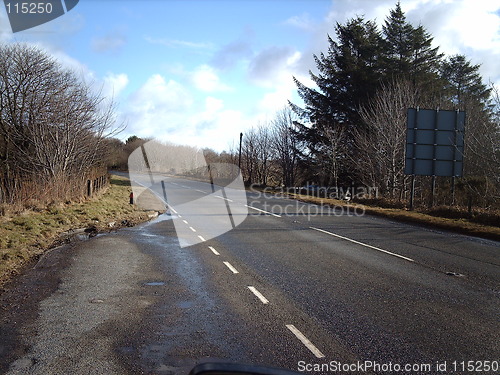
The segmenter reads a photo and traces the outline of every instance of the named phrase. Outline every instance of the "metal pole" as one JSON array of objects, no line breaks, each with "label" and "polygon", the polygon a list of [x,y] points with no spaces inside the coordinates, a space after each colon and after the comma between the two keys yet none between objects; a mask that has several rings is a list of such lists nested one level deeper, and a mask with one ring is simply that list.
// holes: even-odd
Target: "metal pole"
[{"label": "metal pole", "polygon": [[242,144],[242,140],[243,134],[241,131],[240,135],[239,148],[239,159],[238,166],[241,171],[241,160]]},{"label": "metal pole", "polygon": [[431,181],[431,191],[430,206],[431,208],[434,207],[435,202],[436,186],[436,177],[437,176],[433,175]]},{"label": "metal pole", "polygon": [[411,179],[411,184],[410,201],[410,211],[413,211],[414,207],[414,203],[415,185],[415,176],[416,175],[412,174]]},{"label": "metal pole", "polygon": [[452,176],[451,181],[451,206],[455,205],[455,186],[456,180],[455,176]]}]

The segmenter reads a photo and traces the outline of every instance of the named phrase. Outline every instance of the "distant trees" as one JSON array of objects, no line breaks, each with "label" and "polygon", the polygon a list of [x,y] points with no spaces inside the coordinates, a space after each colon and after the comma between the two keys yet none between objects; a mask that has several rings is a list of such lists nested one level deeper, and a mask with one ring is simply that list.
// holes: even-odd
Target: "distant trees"
[{"label": "distant trees", "polygon": [[[90,86],[84,83],[72,72],[63,68],[57,61],[38,48],[22,44],[0,45],[0,161],[0,202],[10,202],[18,200],[22,182],[27,186],[28,182],[33,186],[38,185],[47,197],[49,191],[58,189],[58,198],[64,199],[75,194],[83,186],[81,181],[94,171],[103,167],[103,141],[106,131],[110,129],[114,122],[113,105],[104,105],[103,98],[94,92]],[[68,184],[61,188],[64,183]]]},{"label": "distant trees", "polygon": [[242,165],[241,167],[244,180],[247,185],[255,184],[262,185],[276,185],[293,186],[296,181],[298,169],[298,142],[294,134],[294,122],[295,116],[289,107],[285,107],[277,112],[273,120],[261,123],[255,128],[248,129],[243,135],[242,150]]}]

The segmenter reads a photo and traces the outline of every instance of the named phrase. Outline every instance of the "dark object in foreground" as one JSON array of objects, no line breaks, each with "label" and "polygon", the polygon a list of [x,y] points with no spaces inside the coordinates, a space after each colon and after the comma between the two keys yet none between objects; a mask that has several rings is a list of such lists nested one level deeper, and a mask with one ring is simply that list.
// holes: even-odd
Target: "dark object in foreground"
[{"label": "dark object in foreground", "polygon": [[189,375],[216,375],[218,374],[225,375],[296,375],[301,373],[285,369],[269,367],[249,365],[242,364],[209,362],[196,365],[190,372]]}]

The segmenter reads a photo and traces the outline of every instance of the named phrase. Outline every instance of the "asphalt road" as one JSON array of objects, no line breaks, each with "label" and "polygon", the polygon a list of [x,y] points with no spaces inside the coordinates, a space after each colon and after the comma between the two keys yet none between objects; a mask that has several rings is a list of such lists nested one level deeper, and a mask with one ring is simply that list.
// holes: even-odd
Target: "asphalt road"
[{"label": "asphalt road", "polygon": [[[499,282],[500,270],[500,243],[394,222],[353,211],[318,207],[272,195],[250,191],[242,202],[237,188],[220,189],[201,182],[156,176],[152,190],[160,199],[166,197],[170,206],[168,213],[149,223],[59,248],[46,255],[36,266],[1,295],[0,332],[0,370],[9,374],[118,374],[137,373],[160,374],[187,374],[194,364],[205,361],[231,361],[268,365],[313,373],[374,373],[431,374],[498,373],[500,318]],[[149,187],[150,179],[146,176],[136,178],[139,184]]]}]

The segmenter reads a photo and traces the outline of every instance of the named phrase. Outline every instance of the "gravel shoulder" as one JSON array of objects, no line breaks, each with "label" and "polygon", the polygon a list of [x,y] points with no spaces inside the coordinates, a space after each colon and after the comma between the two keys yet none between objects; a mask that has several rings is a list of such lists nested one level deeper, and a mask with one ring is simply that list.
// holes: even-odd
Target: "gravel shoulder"
[{"label": "gravel shoulder", "polygon": [[161,277],[151,257],[140,251],[126,235],[106,234],[90,240],[66,245],[56,248],[23,275],[0,296],[0,335],[2,339],[0,346],[0,372],[10,374],[66,374],[69,368],[73,374],[126,374],[131,372],[123,367],[119,352],[115,350],[117,341],[121,341],[134,330],[145,310],[156,302],[157,298],[152,290],[144,287],[147,280]]}]

